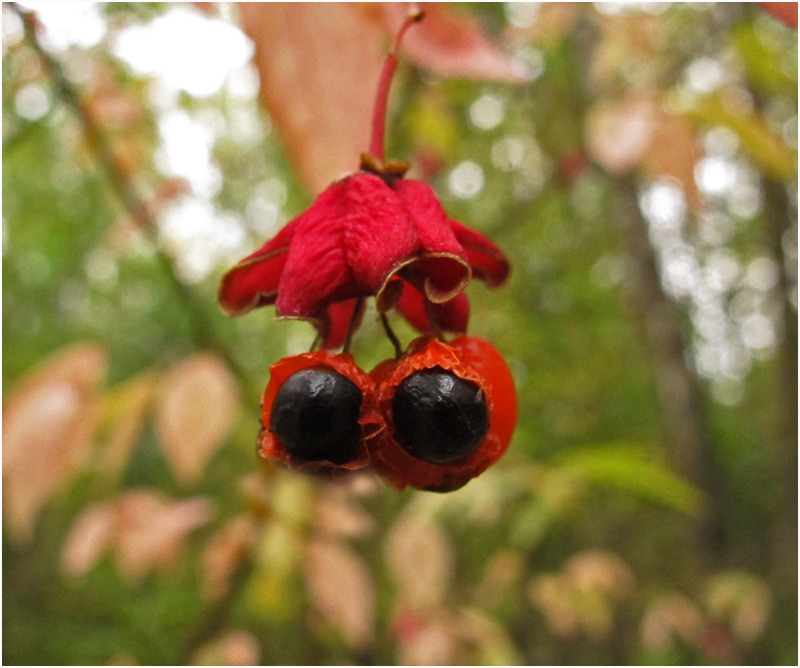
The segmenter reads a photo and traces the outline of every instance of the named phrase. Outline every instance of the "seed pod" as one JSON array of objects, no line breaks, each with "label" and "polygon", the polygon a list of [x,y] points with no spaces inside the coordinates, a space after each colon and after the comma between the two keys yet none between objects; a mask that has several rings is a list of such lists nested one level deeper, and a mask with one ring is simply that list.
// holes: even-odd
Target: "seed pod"
[{"label": "seed pod", "polygon": [[386,427],[370,445],[373,469],[392,486],[401,490],[407,486],[430,491],[446,492],[458,489],[497,461],[508,447],[516,422],[516,395],[512,377],[502,357],[490,343],[477,337],[463,336],[448,344],[424,336],[413,342],[402,358],[381,363],[370,373],[376,384],[376,407],[386,420]]},{"label": "seed pod", "polygon": [[354,470],[368,466],[370,459],[366,444],[384,425],[382,418],[373,408],[374,383],[366,373],[356,366],[350,354],[331,355],[324,350],[285,358],[270,367],[270,380],[265,392],[262,407],[262,429],[259,440],[259,454],[266,459],[281,462],[294,469],[308,473],[328,473],[341,469]]}]

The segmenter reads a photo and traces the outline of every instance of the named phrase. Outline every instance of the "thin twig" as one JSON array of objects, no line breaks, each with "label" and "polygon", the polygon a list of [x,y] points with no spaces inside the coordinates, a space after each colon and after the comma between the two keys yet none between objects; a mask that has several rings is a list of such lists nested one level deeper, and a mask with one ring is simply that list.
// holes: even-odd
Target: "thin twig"
[{"label": "thin twig", "polygon": [[173,261],[158,245],[156,235],[156,219],[151,209],[135,187],[125,170],[121,168],[101,127],[87,111],[76,88],[66,76],[59,62],[42,47],[37,35],[37,20],[34,13],[22,9],[15,3],[10,3],[10,7],[21,19],[27,40],[42,61],[49,73],[60,98],[74,113],[80,122],[87,140],[110,186],[126,210],[154,243],[158,260],[172,288],[184,305],[188,317],[193,339],[198,348],[211,348],[223,358],[244,388],[250,389],[250,381],[248,375],[226,347],[219,342],[215,336],[211,325],[196,297],[177,275]]}]

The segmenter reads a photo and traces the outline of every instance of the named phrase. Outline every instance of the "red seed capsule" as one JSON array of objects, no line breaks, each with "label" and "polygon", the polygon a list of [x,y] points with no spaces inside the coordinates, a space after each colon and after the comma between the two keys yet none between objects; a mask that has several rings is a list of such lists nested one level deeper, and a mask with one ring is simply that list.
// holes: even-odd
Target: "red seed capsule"
[{"label": "red seed capsule", "polygon": [[387,427],[369,444],[373,469],[393,487],[401,490],[407,486],[425,490],[444,492],[458,489],[496,462],[507,448],[515,427],[517,407],[513,378],[502,357],[490,343],[477,337],[463,336],[448,344],[426,337],[415,340],[402,358],[381,363],[370,374],[376,384],[376,407],[384,417]]},{"label": "red seed capsule", "polygon": [[383,419],[373,408],[374,381],[356,365],[350,354],[331,355],[324,350],[285,358],[270,367],[270,379],[262,402],[262,430],[259,441],[259,454],[266,459],[281,462],[292,468],[306,473],[331,472],[341,469],[353,470],[365,467],[371,462],[366,443],[384,427]]}]

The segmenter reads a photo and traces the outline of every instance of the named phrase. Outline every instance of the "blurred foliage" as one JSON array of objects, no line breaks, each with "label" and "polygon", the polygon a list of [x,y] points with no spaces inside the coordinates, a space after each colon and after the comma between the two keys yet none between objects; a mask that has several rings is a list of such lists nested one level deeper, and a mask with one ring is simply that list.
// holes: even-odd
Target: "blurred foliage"
[{"label": "blurred foliage", "polygon": [[[77,42],[38,50],[13,7],[3,7],[3,371],[4,403],[3,662],[9,664],[590,664],[797,664],[797,313],[797,33],[753,4],[460,3],[456,7],[511,53],[527,79],[519,84],[442,77],[403,61],[397,74],[387,156],[412,160],[413,174],[432,183],[450,216],[488,234],[512,260],[512,280],[496,293],[471,284],[471,333],[491,340],[506,357],[517,381],[521,418],[510,450],[494,468],[451,495],[391,491],[364,475],[336,485],[275,468],[255,457],[260,395],[272,362],[309,349],[315,334],[307,323],[273,320],[270,308],[232,321],[214,303],[219,275],[310,203],[277,122],[258,107],[257,90],[228,83],[209,96],[171,95],[123,62],[116,47],[120,34],[176,11],[170,3],[101,4],[102,35],[88,46]],[[169,165],[164,126],[170,114],[196,122],[210,137],[211,178],[203,186]],[[353,342],[358,363],[367,370],[392,354],[373,309]],[[691,424],[711,468],[695,467],[675,443]],[[204,21],[237,22],[236,6],[208,4]],[[674,407],[675,386],[698,388],[688,414]],[[133,187],[148,207],[144,215],[119,200],[120,187]],[[679,336],[677,350],[654,347],[654,332],[665,327]],[[91,126],[100,127],[108,161],[86,135]],[[403,321],[391,320],[404,344],[416,335]],[[658,127],[676,128],[689,139],[658,138]],[[588,118],[603,109],[602,137]],[[657,321],[642,304],[664,307]],[[64,70],[51,70],[47,52]]]}]

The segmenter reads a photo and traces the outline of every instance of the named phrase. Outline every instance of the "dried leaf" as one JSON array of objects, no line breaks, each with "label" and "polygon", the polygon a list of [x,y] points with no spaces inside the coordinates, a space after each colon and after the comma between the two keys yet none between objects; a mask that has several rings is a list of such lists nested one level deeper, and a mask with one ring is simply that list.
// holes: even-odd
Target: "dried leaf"
[{"label": "dried leaf", "polygon": [[231,578],[248,553],[254,543],[256,527],[254,517],[248,514],[244,514],[233,518],[210,539],[203,552],[202,559],[204,595],[213,601],[226,595],[229,590]]},{"label": "dried leaf", "polygon": [[373,581],[367,565],[359,555],[343,543],[315,540],[308,545],[305,576],[311,599],[326,621],[341,632],[351,647],[363,647],[372,641],[374,633],[375,593]]},{"label": "dried leaf", "polygon": [[601,550],[586,550],[571,557],[564,566],[563,572],[577,590],[602,592],[620,596],[626,595],[634,588],[635,578],[629,566],[621,559],[613,553]]},{"label": "dried leaf", "polygon": [[686,596],[676,591],[659,597],[652,602],[644,613],[641,624],[641,636],[644,647],[652,651],[663,651],[668,650],[677,638],[687,644],[697,643],[703,630],[704,620],[696,605]]},{"label": "dried leaf", "polygon": [[539,610],[546,619],[552,633],[560,638],[570,638],[576,636],[580,627],[580,620],[573,600],[573,591],[564,577],[560,574],[549,573],[540,575],[532,581],[528,590],[528,596],[533,606]]},{"label": "dried leaf", "polygon": [[415,611],[421,611],[433,608],[440,604],[444,598],[452,573],[452,551],[445,536],[436,525],[416,517],[410,516],[399,520],[387,537],[386,556],[390,572],[397,585],[399,605]]},{"label": "dried leaf", "polygon": [[278,129],[300,177],[307,187],[316,194],[342,175],[357,170],[360,154],[368,149],[373,100],[377,86],[383,54],[383,36],[380,28],[363,20],[359,13],[343,3],[239,3],[243,29],[255,44],[255,63],[261,78],[261,100]]},{"label": "dried leaf", "polygon": [[632,586],[633,576],[627,566],[616,556],[606,552],[590,550],[576,555],[566,563],[561,572],[543,574],[532,580],[528,593],[531,602],[546,618],[552,632],[559,637],[570,638],[581,632],[591,639],[599,641],[607,637],[613,627],[615,599],[628,592]]},{"label": "dried leaf", "polygon": [[587,112],[585,127],[587,149],[592,158],[612,174],[621,175],[638,165],[651,141],[659,111],[657,103],[652,95],[640,93],[632,93],[619,101],[603,100],[596,103]]},{"label": "dried leaf", "polygon": [[225,363],[215,355],[208,353],[199,353],[175,366],[163,381],[162,394],[156,418],[156,429],[165,455],[170,463],[177,478],[184,483],[196,481],[201,475],[206,464],[223,442],[235,419],[239,404],[238,388]]},{"label": "dried leaf", "polygon": [[421,666],[444,665],[456,665],[455,659],[457,648],[457,642],[453,635],[446,625],[439,620],[430,620],[416,624],[413,632],[404,634],[399,643],[399,665],[417,665]]},{"label": "dried leaf", "polygon": [[772,594],[768,586],[761,578],[749,573],[738,571],[728,571],[714,575],[709,581],[705,595],[705,602],[710,616],[718,620],[726,621],[736,638],[744,642],[754,642],[762,632],[770,616]]},{"label": "dried leaf", "polygon": [[680,185],[686,197],[689,208],[695,213],[702,207],[702,198],[694,177],[695,166],[699,157],[695,142],[694,125],[684,117],[676,116],[659,111],[648,147],[643,157],[642,166],[645,173],[652,178],[667,176],[674,178]]},{"label": "dried leaf", "polygon": [[[301,179],[315,195],[334,180],[357,169],[360,154],[368,149],[374,98],[386,47],[409,11],[409,3],[239,3],[243,30],[255,42],[255,63],[261,77],[261,99],[280,134]],[[443,75],[515,82],[521,81],[511,59],[489,40],[473,20],[436,3],[425,4],[426,19],[409,31],[404,41],[403,54],[417,64]]]},{"label": "dried leaf", "polygon": [[216,666],[259,665],[261,651],[257,638],[251,634],[243,631],[232,631],[223,637],[208,643],[201,647],[192,658],[191,665]]},{"label": "dried leaf", "polygon": [[103,503],[88,506],[75,522],[67,538],[62,555],[62,569],[72,575],[83,575],[94,567],[107,550],[111,551],[123,575],[134,583],[139,580],[152,568],[168,568],[174,566],[180,556],[185,538],[191,531],[209,522],[212,512],[210,501],[203,498],[194,498],[181,501],[172,501],[157,492],[142,489],[128,492]]},{"label": "dried leaf", "polygon": [[352,502],[344,488],[337,485],[330,485],[317,503],[317,512],[316,517],[317,527],[323,532],[333,536],[352,537],[365,535],[374,531],[375,523],[372,517],[361,507]]},{"label": "dried leaf", "polygon": [[88,506],[80,515],[74,523],[66,539],[62,554],[62,568],[65,573],[74,576],[81,576],[89,572],[100,560],[110,545],[115,536],[117,525],[117,517],[115,508],[112,503],[105,502]]},{"label": "dried leaf", "polygon": [[212,514],[211,502],[203,498],[195,498],[179,501],[172,501],[158,493],[148,490],[134,490],[118,497],[115,501],[117,516],[117,534],[113,547],[116,560],[122,573],[133,582],[139,581],[151,568],[172,568],[180,558],[184,541],[189,533],[209,521]]},{"label": "dried leaf", "polygon": [[[509,56],[489,39],[475,20],[468,16],[454,11],[444,3],[416,3],[425,13],[425,18],[408,33],[403,42],[403,54],[419,66],[449,77],[459,77],[516,83],[521,83],[523,79]],[[388,35],[394,35],[408,15],[412,3],[396,2],[377,3],[381,21]]]},{"label": "dried leaf", "polygon": [[11,537],[22,542],[30,540],[38,511],[60,491],[64,488],[85,463],[100,415],[99,387],[105,375],[107,360],[104,350],[93,344],[77,344],[61,351],[27,374],[10,394],[4,404],[3,447],[4,508]]}]

